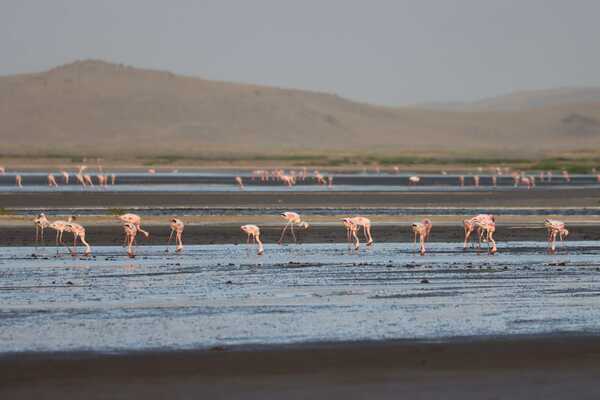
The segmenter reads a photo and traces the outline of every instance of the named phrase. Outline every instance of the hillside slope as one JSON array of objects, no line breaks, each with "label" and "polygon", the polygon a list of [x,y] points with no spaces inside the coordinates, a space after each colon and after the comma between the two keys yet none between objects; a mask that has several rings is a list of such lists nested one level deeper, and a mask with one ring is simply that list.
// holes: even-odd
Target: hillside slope
[{"label": "hillside slope", "polygon": [[389,108],[353,102],[331,94],[213,81],[129,67],[100,61],[88,60],[65,65],[42,73],[0,77],[0,137],[3,154],[37,154],[154,155],[198,155],[236,153],[253,154],[333,150],[358,153],[362,148],[374,152],[385,152],[473,149],[531,152],[548,149],[579,149],[600,144],[600,103],[595,96],[580,102],[549,102],[547,106],[506,111],[443,111],[415,107]]}]

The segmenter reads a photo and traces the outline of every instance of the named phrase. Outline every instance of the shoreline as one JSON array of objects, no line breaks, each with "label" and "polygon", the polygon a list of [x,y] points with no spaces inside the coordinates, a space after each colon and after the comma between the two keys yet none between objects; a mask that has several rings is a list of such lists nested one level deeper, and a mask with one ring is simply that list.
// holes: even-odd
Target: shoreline
[{"label": "shoreline", "polygon": [[265,399],[288,398],[324,398],[335,399],[416,397],[458,399],[497,398],[525,399],[536,397],[551,399],[576,398],[580,399],[597,398],[600,393],[596,379],[600,371],[600,343],[597,336],[567,334],[545,336],[472,339],[443,342],[420,342],[397,340],[375,342],[329,343],[256,347],[252,348],[216,348],[205,350],[162,351],[119,354],[76,353],[58,354],[31,353],[0,357],[0,394],[9,399],[39,398],[52,399],[89,398],[188,398],[203,395],[209,398],[260,398]]}]

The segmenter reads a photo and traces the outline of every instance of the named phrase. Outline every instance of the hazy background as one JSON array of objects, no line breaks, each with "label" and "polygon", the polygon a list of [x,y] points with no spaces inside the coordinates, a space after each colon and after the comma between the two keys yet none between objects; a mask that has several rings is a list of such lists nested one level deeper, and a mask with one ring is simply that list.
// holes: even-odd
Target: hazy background
[{"label": "hazy background", "polygon": [[426,102],[473,100],[517,90],[571,86],[600,86],[600,54],[598,50],[600,2],[593,0],[559,0],[365,1],[333,0],[308,1],[259,0],[249,1],[163,1],[1,0],[0,5],[0,75],[39,71],[79,59],[92,58],[220,80],[262,84],[332,92],[355,100],[390,105],[399,105]]}]

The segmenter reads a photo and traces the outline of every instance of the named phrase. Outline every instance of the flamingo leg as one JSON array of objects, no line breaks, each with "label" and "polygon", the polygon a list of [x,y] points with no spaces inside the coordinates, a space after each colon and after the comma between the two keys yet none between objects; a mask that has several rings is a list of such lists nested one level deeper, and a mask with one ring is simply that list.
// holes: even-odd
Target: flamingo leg
[{"label": "flamingo leg", "polygon": [[288,222],[284,227],[281,234],[280,238],[278,242],[280,245],[283,241],[284,235],[290,222]]},{"label": "flamingo leg", "polygon": [[174,231],[172,228],[170,234],[167,245],[167,250],[165,251],[168,251],[168,248],[170,245]]},{"label": "flamingo leg", "polygon": [[293,228],[293,224],[290,225],[290,230],[294,240],[294,242],[298,242],[297,241]]}]

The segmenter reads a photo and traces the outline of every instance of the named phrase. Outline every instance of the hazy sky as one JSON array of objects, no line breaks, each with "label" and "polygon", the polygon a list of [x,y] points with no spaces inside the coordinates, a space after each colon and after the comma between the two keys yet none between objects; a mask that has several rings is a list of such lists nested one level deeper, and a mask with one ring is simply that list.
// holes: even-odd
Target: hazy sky
[{"label": "hazy sky", "polygon": [[416,0],[412,1],[278,0],[153,1],[149,0],[0,0],[0,74],[38,71],[78,59],[93,58],[221,80],[245,82],[332,92],[357,100],[394,105],[434,101],[469,100],[516,90],[568,86],[600,85],[600,0]]}]

